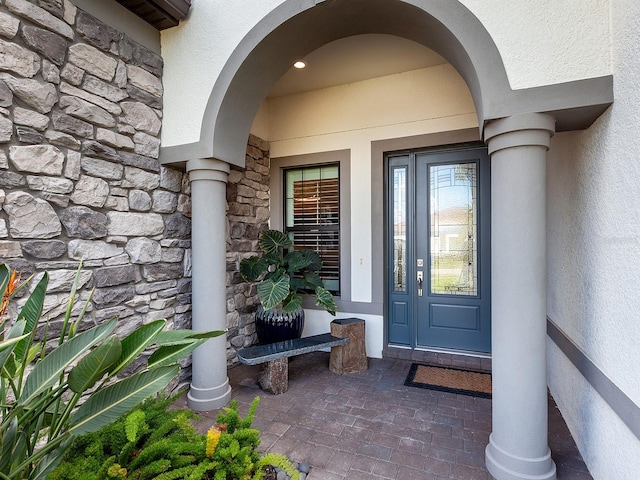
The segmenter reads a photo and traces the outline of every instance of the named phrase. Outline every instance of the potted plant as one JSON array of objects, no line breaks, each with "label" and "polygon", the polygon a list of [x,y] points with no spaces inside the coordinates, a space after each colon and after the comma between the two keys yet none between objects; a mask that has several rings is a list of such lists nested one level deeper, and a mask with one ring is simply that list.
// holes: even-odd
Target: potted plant
[{"label": "potted plant", "polygon": [[260,303],[256,315],[256,330],[260,343],[264,344],[301,337],[304,324],[304,311],[302,307],[302,296],[297,292],[304,291],[316,296],[316,305],[323,307],[334,316],[337,308],[333,296],[325,287],[319,273],[322,266],[322,261],[318,253],[310,249],[292,250],[293,244],[288,235],[278,230],[265,230],[260,234],[258,245],[263,252],[263,256],[253,256],[242,260],[240,264],[240,273],[245,280],[251,282],[260,281],[257,287]]}]

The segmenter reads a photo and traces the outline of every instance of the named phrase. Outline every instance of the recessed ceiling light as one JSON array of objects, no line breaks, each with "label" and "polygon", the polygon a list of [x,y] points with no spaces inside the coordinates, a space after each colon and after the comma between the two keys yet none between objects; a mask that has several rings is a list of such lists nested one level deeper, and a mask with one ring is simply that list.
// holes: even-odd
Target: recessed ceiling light
[{"label": "recessed ceiling light", "polygon": [[306,63],[305,62],[300,60],[301,61],[296,61],[293,66],[298,69],[302,69],[306,67]]}]

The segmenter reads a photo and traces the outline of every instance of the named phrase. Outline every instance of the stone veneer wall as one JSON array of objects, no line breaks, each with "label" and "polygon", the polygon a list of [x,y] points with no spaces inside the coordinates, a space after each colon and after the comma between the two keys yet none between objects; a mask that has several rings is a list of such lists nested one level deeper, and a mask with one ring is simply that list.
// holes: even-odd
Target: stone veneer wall
[{"label": "stone veneer wall", "polygon": [[[53,331],[59,327],[79,260],[84,258],[79,298],[86,299],[92,286],[95,290],[86,323],[119,316],[119,335],[139,325],[163,317],[174,327],[191,326],[190,270],[190,205],[188,180],[182,172],[161,167],[158,161],[162,112],[162,58],[84,12],[67,0],[0,0],[0,260],[27,274],[47,270],[51,276],[44,314],[50,319]],[[191,374],[185,368],[182,379]]]},{"label": "stone veneer wall", "polygon": [[[269,147],[267,142],[251,135],[249,139],[244,170],[233,167],[229,175],[227,188],[227,307],[228,347],[242,348],[257,343],[254,320],[254,314],[259,302],[255,285],[246,283],[239,274],[239,264],[242,259],[259,253],[258,238],[261,231],[267,228],[270,215],[269,202],[270,164]],[[232,363],[237,360],[234,348],[227,348],[228,363]]]}]

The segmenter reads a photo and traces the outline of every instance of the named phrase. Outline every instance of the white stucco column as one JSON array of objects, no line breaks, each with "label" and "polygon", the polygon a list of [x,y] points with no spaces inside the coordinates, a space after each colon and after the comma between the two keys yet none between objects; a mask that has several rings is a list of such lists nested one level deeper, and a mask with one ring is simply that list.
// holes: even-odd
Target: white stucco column
[{"label": "white stucco column", "polygon": [[492,431],[486,451],[486,463],[489,471],[497,480],[530,479],[556,479],[556,469],[548,444],[548,420],[546,362],[546,161],[550,138],[555,130],[555,119],[547,114],[525,114],[493,121],[485,128],[485,138],[491,158],[492,182],[491,191],[492,279],[492,372],[493,381],[492,408]]},{"label": "white stucco column", "polygon": [[[192,327],[194,331],[226,330],[226,183],[230,167],[228,163],[213,159],[196,159],[187,161],[187,170],[191,184],[192,216]],[[192,380],[187,402],[191,409],[198,411],[207,411],[219,408],[227,404],[231,396],[231,389],[227,376],[226,335],[211,339],[194,351],[192,362]]]}]

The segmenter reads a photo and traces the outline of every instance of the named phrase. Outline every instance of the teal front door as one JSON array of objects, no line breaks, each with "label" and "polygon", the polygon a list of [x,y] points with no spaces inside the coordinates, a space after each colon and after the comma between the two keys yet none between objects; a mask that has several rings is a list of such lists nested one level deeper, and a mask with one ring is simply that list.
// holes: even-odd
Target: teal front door
[{"label": "teal front door", "polygon": [[485,147],[461,147],[456,149],[415,151],[388,154],[386,158],[386,257],[387,273],[386,290],[387,342],[390,346],[485,353],[491,352],[490,271],[490,161]]}]

